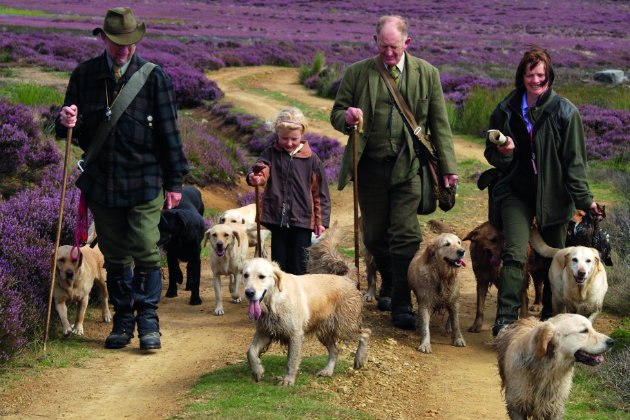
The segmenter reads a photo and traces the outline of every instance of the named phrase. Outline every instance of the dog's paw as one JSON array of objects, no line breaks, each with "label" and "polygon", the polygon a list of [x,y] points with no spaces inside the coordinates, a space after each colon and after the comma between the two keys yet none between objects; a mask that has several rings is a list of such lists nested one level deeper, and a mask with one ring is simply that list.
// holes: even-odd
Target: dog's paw
[{"label": "dog's paw", "polygon": [[317,374],[318,377],[332,377],[333,373],[333,369],[321,369]]},{"label": "dog's paw", "polygon": [[285,376],[282,380],[279,381],[277,385],[280,386],[293,386],[295,383],[295,378],[293,378]]},{"label": "dog's paw", "polygon": [[363,295],[363,300],[366,302],[371,302],[375,300],[376,298],[374,293],[373,292],[371,293],[368,292]]},{"label": "dog's paw", "polygon": [[542,308],[542,305],[536,304],[532,304],[528,309],[533,312],[540,312]]},{"label": "dog's paw", "polygon": [[104,313],[102,317],[103,321],[106,323],[110,323],[112,322],[112,318],[111,313]]},{"label": "dog's paw", "polygon": [[197,296],[198,297],[191,297],[189,303],[189,304],[194,306],[195,305],[200,305],[202,304],[202,300],[201,298]]},{"label": "dog's paw", "polygon": [[72,332],[73,326],[69,326],[65,328],[63,328],[62,332],[64,336],[64,337],[68,337]]},{"label": "dog's paw", "polygon": [[178,295],[176,286],[174,289],[173,289],[169,287],[165,295],[166,297],[170,298],[177,297]]},{"label": "dog's paw", "polygon": [[221,308],[216,308],[214,311],[214,315],[219,316],[225,315],[224,314],[224,310],[221,306]]},{"label": "dog's paw", "polygon": [[479,323],[475,321],[475,322],[468,330],[468,332],[479,333],[481,330],[482,325],[481,325],[480,321]]},{"label": "dog's paw", "polygon": [[231,302],[235,304],[237,303],[241,303],[241,301],[242,301],[240,297],[236,298],[233,298]]},{"label": "dog's paw", "polygon": [[457,337],[453,340],[452,345],[456,347],[465,347],[466,345],[466,343],[463,337],[462,336],[458,336],[460,337]]},{"label": "dog's paw", "polygon": [[428,344],[421,344],[418,348],[417,350],[426,354],[428,354],[432,353],[432,351],[430,343],[426,343]]},{"label": "dog's paw", "polygon": [[264,374],[264,367],[263,369],[261,365],[260,369],[257,369],[253,368],[252,373],[255,381],[258,382],[263,378]]},{"label": "dog's paw", "polygon": [[83,336],[84,334],[83,325],[75,326],[75,324],[72,324],[71,327],[71,332],[76,335]]}]

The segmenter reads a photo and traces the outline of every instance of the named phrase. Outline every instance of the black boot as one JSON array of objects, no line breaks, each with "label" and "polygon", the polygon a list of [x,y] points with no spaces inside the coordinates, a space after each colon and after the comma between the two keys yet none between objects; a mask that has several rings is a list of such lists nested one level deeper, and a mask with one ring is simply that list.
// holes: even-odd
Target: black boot
[{"label": "black boot", "polygon": [[382,311],[392,311],[392,284],[391,261],[391,257],[387,255],[385,256],[374,256],[374,260],[381,277],[381,286],[378,293],[377,302],[377,308]]},{"label": "black boot", "polygon": [[137,267],[133,279],[133,289],[134,307],[137,313],[136,318],[140,343],[140,348],[144,350],[155,349],[161,349],[159,326],[159,319],[156,312],[161,293],[162,286],[161,277],[161,271],[159,267],[147,268]]},{"label": "black boot", "polygon": [[105,341],[105,348],[112,349],[119,349],[126,346],[134,335],[135,322],[132,301],[132,280],[133,274],[131,268],[127,267],[119,271],[109,270],[107,274],[107,287],[110,301],[114,305],[113,327],[112,331]]},{"label": "black boot", "polygon": [[495,323],[491,331],[495,338],[504,327],[513,323],[518,319],[519,311],[521,304],[521,297],[523,277],[523,264],[512,261],[504,263],[501,269],[498,283],[497,310]]},{"label": "black boot", "polygon": [[415,330],[415,316],[411,302],[411,294],[407,277],[408,268],[412,258],[406,258],[392,257],[392,280],[393,284],[392,303],[392,322],[395,327],[407,330]]}]

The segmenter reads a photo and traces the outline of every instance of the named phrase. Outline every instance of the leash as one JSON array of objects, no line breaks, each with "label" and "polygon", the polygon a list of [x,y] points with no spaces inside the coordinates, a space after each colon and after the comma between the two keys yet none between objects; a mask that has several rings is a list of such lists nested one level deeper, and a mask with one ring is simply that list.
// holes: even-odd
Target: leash
[{"label": "leash", "polygon": [[[86,200],[84,193],[81,190],[78,209],[77,216],[77,225],[75,231],[75,241],[70,253],[70,257],[74,261],[78,260],[81,254],[80,247],[86,244],[88,231],[88,212]],[[75,249],[76,251],[76,258],[75,255]]]}]

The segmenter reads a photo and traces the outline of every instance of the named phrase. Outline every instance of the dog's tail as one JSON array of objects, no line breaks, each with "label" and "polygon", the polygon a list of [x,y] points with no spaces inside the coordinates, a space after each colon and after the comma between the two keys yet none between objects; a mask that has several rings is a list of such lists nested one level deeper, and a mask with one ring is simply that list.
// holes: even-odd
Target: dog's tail
[{"label": "dog's tail", "polygon": [[544,241],[537,228],[533,226],[530,232],[530,236],[529,241],[533,249],[539,254],[543,257],[548,258],[553,258],[559,250],[558,248],[554,248],[547,245]]},{"label": "dog's tail", "polygon": [[337,226],[336,222],[329,229],[325,231],[320,240],[306,249],[308,255],[307,268],[307,272],[313,274],[330,274],[346,276],[351,276],[355,274],[354,269],[346,260],[342,254],[338,250],[347,233],[345,230]]}]

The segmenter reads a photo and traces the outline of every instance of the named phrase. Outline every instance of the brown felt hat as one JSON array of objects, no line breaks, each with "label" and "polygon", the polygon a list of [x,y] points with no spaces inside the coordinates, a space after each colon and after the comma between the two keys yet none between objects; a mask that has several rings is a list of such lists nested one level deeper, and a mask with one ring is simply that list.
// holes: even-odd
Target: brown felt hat
[{"label": "brown felt hat", "polygon": [[137,24],[133,11],[128,7],[116,7],[118,8],[109,9],[104,19],[104,23],[102,28],[95,28],[92,35],[96,35],[102,32],[113,42],[120,45],[130,45],[139,42],[143,37],[145,33],[145,23]]}]

